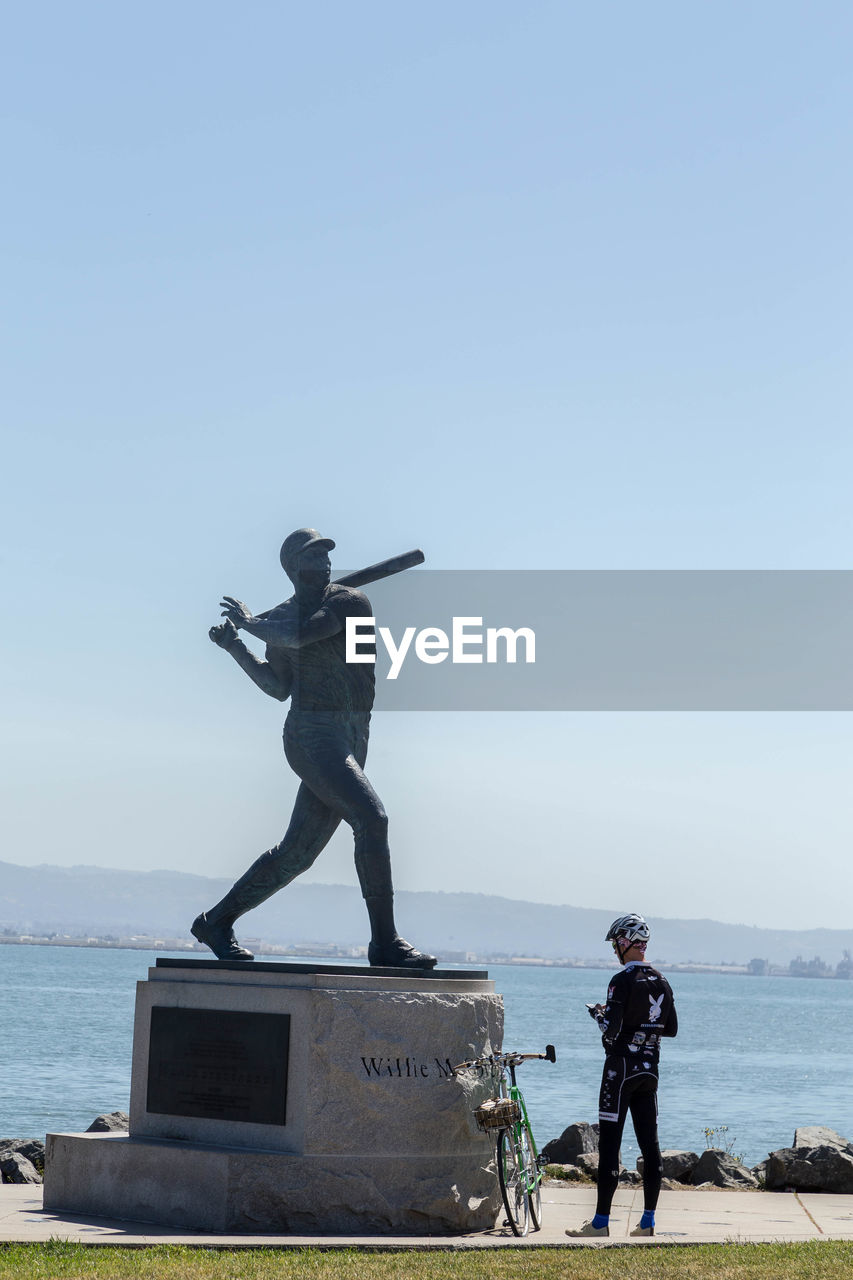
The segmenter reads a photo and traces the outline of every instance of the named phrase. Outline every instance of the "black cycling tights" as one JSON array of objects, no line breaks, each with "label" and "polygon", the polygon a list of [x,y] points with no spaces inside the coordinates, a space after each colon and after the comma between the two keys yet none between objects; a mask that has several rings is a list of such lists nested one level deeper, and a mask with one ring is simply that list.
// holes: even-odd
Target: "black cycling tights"
[{"label": "black cycling tights", "polygon": [[600,1120],[598,1191],[596,1213],[608,1215],[618,1183],[619,1153],[625,1121],[629,1110],[639,1146],[643,1157],[644,1209],[655,1210],[659,1196],[662,1174],[662,1164],[657,1131],[657,1078],[645,1074],[624,1080],[619,1097],[618,1120]]}]

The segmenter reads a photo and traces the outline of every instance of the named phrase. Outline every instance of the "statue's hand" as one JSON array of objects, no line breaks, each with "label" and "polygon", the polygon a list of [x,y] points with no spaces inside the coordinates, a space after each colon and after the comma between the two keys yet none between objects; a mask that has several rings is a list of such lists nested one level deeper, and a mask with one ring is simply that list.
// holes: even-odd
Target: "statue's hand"
[{"label": "statue's hand", "polygon": [[210,628],[209,633],[210,639],[220,647],[228,649],[236,638],[238,634],[237,629],[228,618],[226,621]]},{"label": "statue's hand", "polygon": [[253,616],[250,610],[241,602],[233,597],[225,596],[220,603],[222,608],[222,616],[226,617],[237,629],[252,621]]}]

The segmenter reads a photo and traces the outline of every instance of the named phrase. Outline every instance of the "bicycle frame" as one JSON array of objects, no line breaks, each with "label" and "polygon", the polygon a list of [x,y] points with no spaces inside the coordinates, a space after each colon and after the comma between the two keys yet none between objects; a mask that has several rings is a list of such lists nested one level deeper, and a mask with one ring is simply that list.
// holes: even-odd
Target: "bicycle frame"
[{"label": "bicycle frame", "polygon": [[537,1170],[537,1176],[535,1185],[540,1181],[542,1176],[539,1167],[539,1154],[530,1124],[524,1098],[516,1080],[514,1063],[510,1063],[508,1067],[511,1082],[508,1092],[509,1098],[517,1103],[521,1112],[521,1117],[512,1127],[515,1133],[516,1138],[520,1140],[522,1126],[526,1127]]}]

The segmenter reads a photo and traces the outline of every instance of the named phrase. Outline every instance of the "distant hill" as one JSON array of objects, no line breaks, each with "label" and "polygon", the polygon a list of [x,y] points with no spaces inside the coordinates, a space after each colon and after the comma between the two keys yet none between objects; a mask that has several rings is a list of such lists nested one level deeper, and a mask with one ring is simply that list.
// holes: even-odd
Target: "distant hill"
[{"label": "distant hill", "polygon": [[[87,866],[61,867],[45,865],[30,868],[0,861],[0,931],[131,936],[137,934],[189,938],[189,925],[198,912],[218,900],[230,886],[230,881],[170,871],[132,872]],[[608,925],[623,907],[618,903],[601,910],[519,901],[487,894],[400,891],[397,895],[397,916],[401,931],[418,945],[443,953],[473,951],[480,955],[539,956],[547,958],[610,959],[610,948],[602,941]],[[660,961],[743,964],[756,956],[785,966],[796,955],[837,963],[844,949],[853,950],[853,930],[775,930],[703,920],[652,918],[654,958]],[[295,883],[247,917],[241,935],[281,944],[335,944],[346,947],[366,943],[366,918],[358,890],[347,886]]]}]

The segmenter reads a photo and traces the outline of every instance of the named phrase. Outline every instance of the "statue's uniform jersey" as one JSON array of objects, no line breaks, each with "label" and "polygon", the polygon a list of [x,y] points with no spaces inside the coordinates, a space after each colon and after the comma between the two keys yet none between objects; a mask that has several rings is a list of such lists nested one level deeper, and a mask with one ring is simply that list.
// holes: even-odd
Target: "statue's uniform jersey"
[{"label": "statue's uniform jersey", "polygon": [[666,978],[646,962],[631,962],[612,978],[609,985],[604,1013],[599,1021],[606,1058],[602,1079],[599,1109],[600,1120],[616,1120],[621,1111],[626,1084],[646,1078],[652,1088],[657,1082],[661,1037],[675,1037],[678,1025],[672,990]]},{"label": "statue's uniform jersey", "polygon": [[[331,583],[323,596],[322,607],[335,614],[341,622],[341,630],[329,637],[300,647],[279,647],[268,643],[266,649],[266,659],[277,675],[289,684],[291,689],[291,716],[326,715],[344,719],[369,717],[375,694],[375,671],[373,663],[346,663],[346,620],[347,616],[370,617],[373,612],[368,598],[358,590]],[[277,615],[292,611],[296,606],[292,598],[265,616],[274,622]],[[359,654],[366,654],[370,651],[362,639],[359,644]]]}]

